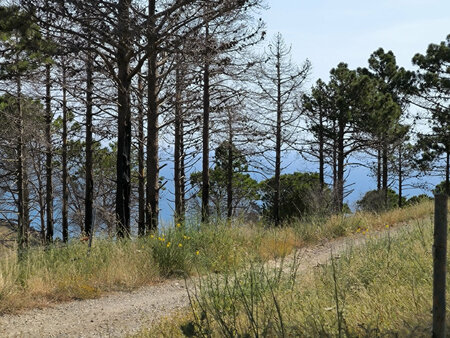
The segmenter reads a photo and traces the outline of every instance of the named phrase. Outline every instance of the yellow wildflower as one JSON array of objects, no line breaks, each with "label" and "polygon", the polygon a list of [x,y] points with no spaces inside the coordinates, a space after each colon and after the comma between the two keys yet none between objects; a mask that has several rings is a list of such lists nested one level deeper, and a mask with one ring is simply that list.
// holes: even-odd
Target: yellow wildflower
[{"label": "yellow wildflower", "polygon": [[384,226],[388,229],[389,227],[389,225]]},{"label": "yellow wildflower", "polygon": [[196,255],[199,255],[199,250],[197,250],[196,253]]},{"label": "yellow wildflower", "polygon": [[358,227],[356,231],[358,234],[361,230],[361,228]]},{"label": "yellow wildflower", "polygon": [[170,247],[171,243],[172,242],[168,242],[166,246],[168,249]]},{"label": "yellow wildflower", "polygon": [[183,246],[181,242],[180,244],[179,242],[178,247],[182,247]]},{"label": "yellow wildflower", "polygon": [[180,228],[178,227],[181,227],[181,225],[182,224],[178,223],[177,222],[176,227]]}]

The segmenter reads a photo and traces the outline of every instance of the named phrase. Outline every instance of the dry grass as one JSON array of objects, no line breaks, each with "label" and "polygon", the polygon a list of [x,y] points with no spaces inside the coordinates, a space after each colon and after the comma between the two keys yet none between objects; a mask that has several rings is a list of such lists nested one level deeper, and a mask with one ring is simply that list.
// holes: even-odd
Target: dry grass
[{"label": "dry grass", "polygon": [[30,249],[25,260],[19,263],[16,256],[15,251],[11,250],[8,256],[4,256],[0,261],[0,313],[15,312],[21,309],[39,306],[44,306],[52,302],[99,297],[104,292],[115,290],[131,289],[155,281],[158,277],[158,271],[155,266],[151,250],[138,250],[138,242],[116,243],[106,241],[97,241],[89,255],[87,245],[74,243],[65,247],[37,248]]},{"label": "dry grass", "polygon": [[[430,220],[413,221],[411,226],[401,229],[398,236],[390,236],[388,231],[383,237],[374,237],[363,247],[351,248],[338,259],[333,257],[329,264],[317,268],[293,279],[291,273],[278,278],[278,273],[262,265],[253,265],[242,273],[233,274],[231,279],[223,275],[221,284],[216,282],[217,277],[212,275],[203,279],[193,303],[192,310],[163,321],[151,329],[140,333],[138,337],[174,337],[195,336],[226,337],[266,336],[277,337],[303,336],[312,337],[390,337],[405,336],[418,337],[431,335],[432,280],[432,250],[433,226]],[[384,224],[391,216],[376,224]]]},{"label": "dry grass", "polygon": [[290,254],[297,248],[301,247],[303,243],[302,239],[297,236],[293,228],[286,228],[281,230],[269,232],[262,238],[258,249],[260,257],[265,261],[279,258],[283,258]]},{"label": "dry grass", "polygon": [[384,228],[387,225],[394,226],[403,224],[415,220],[431,217],[433,210],[433,201],[425,201],[421,203],[413,206],[409,206],[404,208],[391,210],[380,214],[367,212],[357,212],[351,215],[336,215],[326,218],[314,217],[305,222],[298,222],[291,225],[297,232],[297,236],[306,242],[315,243],[323,239],[328,239],[346,236],[360,229],[377,230]]},{"label": "dry grass", "polygon": [[66,246],[30,249],[25,260],[19,263],[14,249],[4,249],[0,256],[0,313],[16,312],[22,309],[48,305],[49,303],[77,299],[94,298],[113,290],[128,290],[152,283],[163,278],[184,274],[204,274],[210,271],[217,272],[224,272],[245,267],[248,261],[265,261],[286,256],[299,247],[328,238],[333,238],[354,233],[358,227],[380,228],[387,224],[392,225],[429,217],[432,211],[432,203],[426,202],[416,206],[392,211],[379,215],[360,213],[348,217],[336,216],[326,219],[317,218],[306,222],[297,222],[285,227],[274,229],[259,224],[230,226],[226,224],[172,229],[156,234],[151,238],[128,241],[95,240],[92,250],[89,255],[86,243],[73,242]]}]

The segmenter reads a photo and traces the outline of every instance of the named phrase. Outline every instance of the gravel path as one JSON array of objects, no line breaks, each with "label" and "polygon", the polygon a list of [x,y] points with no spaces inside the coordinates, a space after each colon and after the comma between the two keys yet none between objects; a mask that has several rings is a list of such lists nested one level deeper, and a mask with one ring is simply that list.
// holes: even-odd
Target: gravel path
[{"label": "gravel path", "polygon": [[[21,315],[7,315],[0,317],[0,337],[122,337],[136,332],[143,327],[150,327],[153,322],[169,315],[174,311],[188,306],[188,300],[184,280],[171,280],[158,285],[145,287],[134,292],[126,292],[114,293],[98,299],[86,300],[59,304],[49,308],[31,310]],[[366,238],[361,235],[355,235],[350,237],[337,239],[301,249],[299,255],[301,261],[299,271],[306,270],[319,264],[324,264],[329,260],[331,251],[336,255],[343,252],[349,245],[356,246],[364,244]],[[392,229],[395,233],[397,229]]]}]

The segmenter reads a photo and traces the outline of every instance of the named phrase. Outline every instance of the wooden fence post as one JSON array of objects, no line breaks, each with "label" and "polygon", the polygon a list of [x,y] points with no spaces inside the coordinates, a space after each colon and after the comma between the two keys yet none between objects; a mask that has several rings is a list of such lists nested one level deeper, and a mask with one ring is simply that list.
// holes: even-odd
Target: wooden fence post
[{"label": "wooden fence post", "polygon": [[446,277],[447,243],[447,204],[448,198],[447,194],[437,194],[435,197],[435,209],[434,232],[433,259],[434,259],[433,280],[433,320],[432,337],[444,338],[446,334]]}]

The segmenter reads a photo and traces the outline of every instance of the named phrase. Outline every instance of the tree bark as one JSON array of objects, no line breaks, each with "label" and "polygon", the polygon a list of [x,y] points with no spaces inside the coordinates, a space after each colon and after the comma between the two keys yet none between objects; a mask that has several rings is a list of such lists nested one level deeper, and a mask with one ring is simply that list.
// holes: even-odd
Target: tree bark
[{"label": "tree bark", "polygon": [[231,220],[233,213],[233,157],[233,131],[232,127],[231,116],[229,121],[228,150],[228,154],[227,163],[228,161],[227,170],[227,220]]},{"label": "tree bark", "polygon": [[121,0],[118,2],[119,16],[118,31],[120,35],[119,46],[117,50],[118,82],[118,136],[117,149],[118,147],[116,173],[117,177],[116,206],[117,228],[117,237],[122,238],[130,236],[130,205],[131,183],[130,177],[131,137],[130,89],[131,85],[130,74],[130,56],[131,42],[129,29],[130,23],[130,10],[131,4],[130,0]]},{"label": "tree bark", "polygon": [[398,175],[398,207],[400,208],[402,207],[402,203],[403,183],[403,165],[402,160],[403,162],[402,154],[403,148],[401,144],[399,146],[399,155],[398,162],[399,160]]},{"label": "tree bark", "polygon": [[[334,136],[333,143],[332,156],[333,178],[333,193],[334,207],[335,211],[338,211],[338,207],[339,203],[338,198],[338,174],[337,176],[338,168],[338,154],[337,156],[338,150],[338,145],[337,138],[338,137]],[[333,131],[336,132],[337,130],[336,121],[333,121]]]},{"label": "tree bark", "polygon": [[319,177],[321,193],[323,192],[325,187],[324,170],[324,161],[325,157],[324,154],[324,131],[323,118],[323,114],[322,109],[319,109],[319,133],[318,137],[319,145]]},{"label": "tree bark", "polygon": [[377,149],[377,170],[376,174],[377,178],[377,190],[380,191],[381,189],[381,175],[382,177],[381,170],[381,165],[382,161],[381,154],[381,150],[379,149]]},{"label": "tree bark", "polygon": [[276,135],[275,156],[275,178],[274,205],[274,220],[275,226],[280,226],[280,209],[281,171],[281,150],[282,134],[281,136],[282,128],[282,122],[281,85],[281,57],[279,49],[276,56],[277,58],[277,110]]},{"label": "tree bark", "polygon": [[339,120],[338,133],[338,139],[337,162],[337,204],[338,212],[342,212],[343,208],[344,192],[344,183],[345,161],[344,137],[345,131],[345,122]]},{"label": "tree bark", "polygon": [[45,194],[44,190],[45,188],[42,179],[41,175],[42,173],[40,171],[37,178],[38,182],[38,201],[39,207],[40,229],[40,236],[41,244],[45,245],[46,239],[46,230],[45,209]]},{"label": "tree bark", "polygon": [[175,133],[174,166],[174,174],[175,196],[175,222],[180,224],[184,222],[184,170],[184,145],[183,138],[184,140],[183,122],[182,99],[183,77],[181,67],[180,57],[178,56],[176,72],[176,86],[175,109]]},{"label": "tree bark", "polygon": [[210,213],[209,206],[209,192],[210,188],[209,173],[209,153],[210,149],[209,144],[209,135],[210,113],[210,75],[209,52],[209,48],[208,44],[209,38],[209,25],[206,21],[205,34],[205,39],[206,43],[203,79],[203,121],[202,142],[203,146],[202,171],[202,199],[201,218],[202,222],[208,222]]},{"label": "tree bark", "polygon": [[450,197],[450,149],[448,149],[446,153],[446,178],[445,182],[446,187],[445,188],[447,195],[449,195]]},{"label": "tree bark", "polygon": [[23,159],[23,192],[24,214],[24,218],[23,216],[25,231],[25,244],[27,248],[29,245],[29,239],[30,219],[30,200],[28,184],[29,182],[28,177],[27,160],[26,162],[27,157],[25,154],[25,150],[24,148]]},{"label": "tree bark", "polygon": [[46,71],[46,86],[45,107],[46,115],[45,113],[46,125],[46,186],[46,240],[48,244],[53,242],[54,229],[53,214],[53,186],[52,182],[53,168],[52,136],[51,131],[52,124],[51,101],[51,65],[47,63],[45,67]]},{"label": "tree bark", "polygon": [[383,195],[384,205],[387,210],[388,206],[388,146],[384,140],[383,144],[382,153],[382,185]]},{"label": "tree bark", "polygon": [[158,78],[157,69],[157,40],[155,22],[154,18],[156,11],[155,4],[155,0],[149,0],[149,11],[148,44],[149,48],[148,65],[148,121],[147,154],[147,197],[146,220],[147,231],[154,231],[158,228],[159,208],[159,137],[158,133],[159,129],[158,120],[158,89],[157,82]]},{"label": "tree bark", "polygon": [[62,209],[62,226],[63,242],[66,243],[68,242],[68,199],[69,195],[68,186],[68,179],[67,156],[67,140],[68,136],[67,105],[67,77],[66,66],[64,62],[62,70],[63,81],[62,90],[63,97],[62,101],[63,117],[62,148]]},{"label": "tree bark", "polygon": [[18,198],[17,202],[18,212],[18,256],[21,260],[28,245],[28,230],[25,213],[26,206],[25,199],[25,194],[24,161],[24,137],[23,114],[21,99],[21,82],[20,75],[17,79],[17,109],[18,117],[17,122],[18,126],[17,153],[17,182]]},{"label": "tree bark", "polygon": [[139,202],[138,207],[138,235],[141,237],[145,236],[145,165],[144,144],[145,140],[144,131],[144,88],[142,76],[140,73],[138,76],[138,89],[137,93],[138,105],[138,168],[139,172],[138,181],[138,198]]},{"label": "tree bark", "polygon": [[94,198],[93,175],[93,154],[92,150],[93,142],[93,103],[92,99],[93,89],[93,60],[92,55],[89,51],[87,54],[86,67],[86,141],[85,181],[86,186],[85,189],[85,216],[84,233],[87,237],[91,235],[93,224],[93,208]]}]

